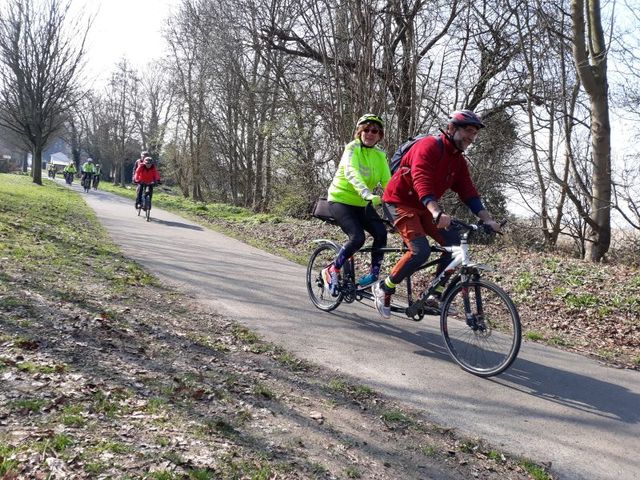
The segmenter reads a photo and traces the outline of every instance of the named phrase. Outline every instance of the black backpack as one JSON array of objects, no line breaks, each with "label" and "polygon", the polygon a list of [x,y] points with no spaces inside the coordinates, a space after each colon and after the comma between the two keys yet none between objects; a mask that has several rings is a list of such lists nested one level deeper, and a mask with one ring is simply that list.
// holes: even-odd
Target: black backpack
[{"label": "black backpack", "polygon": [[[392,157],[390,161],[390,171],[392,175],[397,171],[400,166],[402,160],[404,156],[411,147],[418,141],[430,135],[431,134],[420,134],[409,139],[402,143],[398,148]],[[444,154],[444,147],[442,137],[440,134],[435,136],[437,140],[442,154]]]}]

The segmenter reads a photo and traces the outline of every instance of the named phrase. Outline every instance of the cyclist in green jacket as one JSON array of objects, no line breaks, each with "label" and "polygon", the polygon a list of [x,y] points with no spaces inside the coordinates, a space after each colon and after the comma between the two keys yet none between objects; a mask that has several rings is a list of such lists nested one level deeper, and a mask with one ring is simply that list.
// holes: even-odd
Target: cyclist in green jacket
[{"label": "cyclist in green jacket", "polygon": [[78,172],[73,161],[71,161],[64,167],[63,172],[63,177],[64,177],[67,184],[71,184],[73,180],[74,175]]},{"label": "cyclist in green jacket", "polygon": [[374,207],[381,204],[381,196],[374,193],[374,189],[379,186],[385,188],[391,176],[385,152],[377,146],[384,136],[384,122],[379,116],[369,113],[362,116],[357,123],[353,141],[346,145],[337,170],[328,191],[328,200],[331,214],[348,237],[332,264],[323,270],[322,274],[326,289],[333,295],[337,295],[338,281],[338,274],[344,263],[365,244],[365,230],[373,237],[373,247],[370,272],[358,280],[360,286],[369,285],[377,280],[384,253],[375,250],[386,247],[387,233],[385,226]]},{"label": "cyclist in green jacket", "polygon": [[92,158],[87,158],[87,160],[81,165],[82,181],[84,186],[84,181],[86,177],[90,177],[89,178],[90,183],[95,173],[95,165]]},{"label": "cyclist in green jacket", "polygon": [[63,172],[66,173],[76,174],[77,172],[74,162],[70,162],[64,167]]},{"label": "cyclist in green jacket", "polygon": [[97,189],[98,184],[99,184],[101,173],[101,166],[98,162],[95,165],[95,171],[93,175],[92,181],[92,185],[94,189]]}]

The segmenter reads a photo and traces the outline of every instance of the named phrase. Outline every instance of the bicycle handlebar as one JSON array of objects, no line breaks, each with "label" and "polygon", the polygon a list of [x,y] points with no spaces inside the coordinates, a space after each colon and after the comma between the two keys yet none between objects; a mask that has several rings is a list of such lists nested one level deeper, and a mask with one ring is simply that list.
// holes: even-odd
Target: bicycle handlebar
[{"label": "bicycle handlebar", "polygon": [[[452,218],[451,223],[451,227],[458,229],[463,229],[469,231],[475,231],[482,230],[486,233],[491,234],[498,234],[502,235],[503,233],[499,231],[494,231],[493,228],[481,221],[476,224],[471,224],[455,218]],[[507,224],[507,220],[505,219],[499,222],[500,228]]]}]

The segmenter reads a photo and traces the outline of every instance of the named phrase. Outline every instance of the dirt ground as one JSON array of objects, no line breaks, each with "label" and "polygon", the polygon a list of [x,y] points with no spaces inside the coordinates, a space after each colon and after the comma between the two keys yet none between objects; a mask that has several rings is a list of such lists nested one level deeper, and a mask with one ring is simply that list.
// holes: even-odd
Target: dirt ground
[{"label": "dirt ground", "polygon": [[138,286],[130,296],[102,296],[100,284],[91,284],[82,306],[69,302],[55,301],[30,290],[31,278],[11,272],[2,292],[5,307],[8,299],[29,298],[10,311],[3,309],[3,332],[0,344],[0,372],[3,384],[0,406],[0,459],[4,478],[211,478],[292,479],[303,478],[430,479],[528,479],[524,460],[511,458],[477,439],[460,438],[455,432],[428,422],[417,413],[400,408],[372,391],[299,361],[274,346],[261,342],[254,334],[160,286]]}]

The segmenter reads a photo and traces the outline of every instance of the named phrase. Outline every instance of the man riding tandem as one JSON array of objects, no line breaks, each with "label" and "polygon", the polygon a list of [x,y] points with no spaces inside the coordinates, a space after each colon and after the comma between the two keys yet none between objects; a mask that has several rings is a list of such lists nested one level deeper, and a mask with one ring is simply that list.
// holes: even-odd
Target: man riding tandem
[{"label": "man riding tandem", "polygon": [[[496,232],[500,232],[500,226],[486,209],[473,182],[463,153],[475,140],[479,132],[485,125],[472,110],[458,110],[449,115],[447,128],[439,138],[430,135],[418,140],[405,154],[399,166],[386,187],[383,196],[396,229],[409,249],[399,260],[386,278],[374,284],[372,289],[377,310],[383,318],[390,318],[391,297],[396,286],[413,273],[428,260],[431,251],[427,236],[431,237],[442,246],[460,245],[460,235],[455,229],[449,229],[452,218],[442,210],[438,202],[444,193],[451,188],[473,213]],[[441,257],[436,270],[437,277],[451,261],[451,254],[446,254]],[[440,297],[429,298],[431,306],[439,306]],[[445,286],[439,286],[440,294]]]}]

